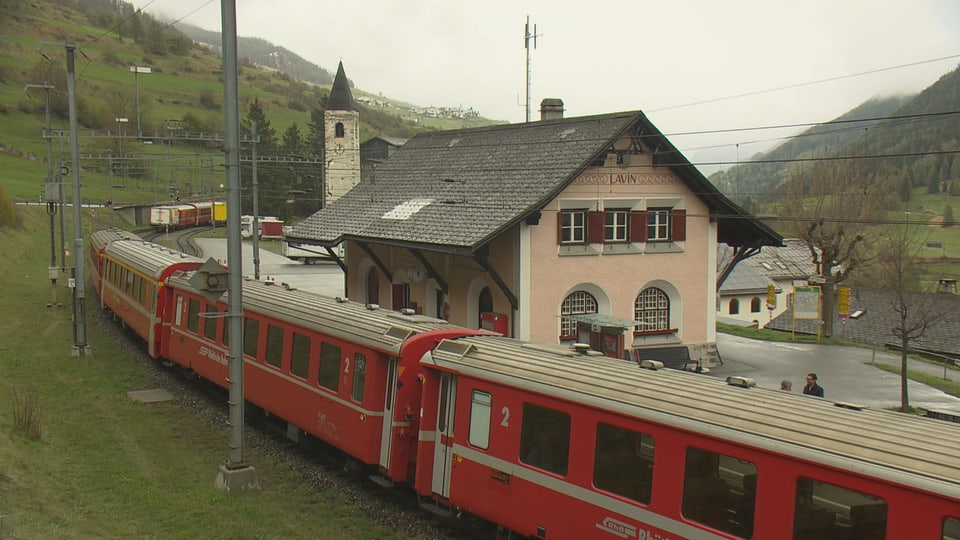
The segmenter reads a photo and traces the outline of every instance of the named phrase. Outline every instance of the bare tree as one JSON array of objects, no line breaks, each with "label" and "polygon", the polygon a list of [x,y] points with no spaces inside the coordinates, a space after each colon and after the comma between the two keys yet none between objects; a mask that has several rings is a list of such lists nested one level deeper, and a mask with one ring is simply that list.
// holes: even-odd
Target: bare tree
[{"label": "bare tree", "polygon": [[852,160],[821,160],[807,166],[794,169],[782,187],[781,215],[786,221],[788,232],[806,243],[816,268],[818,281],[822,282],[821,312],[823,316],[823,335],[833,336],[836,286],[844,281],[869,259],[869,254],[866,248],[871,242],[872,231],[866,224],[883,209],[887,193],[896,193],[886,189],[884,179]]},{"label": "bare tree", "polygon": [[944,314],[937,301],[939,295],[929,292],[923,292],[917,269],[922,249],[929,234],[922,222],[911,224],[904,224],[885,227],[883,240],[878,246],[880,253],[876,259],[877,285],[892,292],[891,309],[896,315],[896,322],[891,332],[897,337],[901,355],[901,410],[905,411],[909,410],[908,379],[908,353],[912,341],[922,338],[928,329],[940,321]]}]

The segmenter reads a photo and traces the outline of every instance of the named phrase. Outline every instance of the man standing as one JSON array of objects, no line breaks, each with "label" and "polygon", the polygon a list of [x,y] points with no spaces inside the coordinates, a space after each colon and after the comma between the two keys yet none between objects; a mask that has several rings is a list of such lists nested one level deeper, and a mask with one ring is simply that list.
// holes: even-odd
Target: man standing
[{"label": "man standing", "polygon": [[803,394],[816,396],[819,397],[824,397],[824,390],[817,382],[818,379],[816,373],[808,373],[806,377],[806,383],[803,389]]}]

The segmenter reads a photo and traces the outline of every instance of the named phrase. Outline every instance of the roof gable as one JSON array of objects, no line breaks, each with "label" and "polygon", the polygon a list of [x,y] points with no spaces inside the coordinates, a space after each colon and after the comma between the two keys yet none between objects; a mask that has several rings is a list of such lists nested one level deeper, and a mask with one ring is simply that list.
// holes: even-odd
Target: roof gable
[{"label": "roof gable", "polygon": [[721,237],[729,228],[733,242],[742,237],[762,245],[779,244],[779,236],[728,200],[693,167],[639,111],[428,133],[415,136],[399,148],[378,168],[372,178],[362,182],[344,196],[293,228],[289,236],[305,243],[335,244],[346,238],[430,247],[441,250],[475,251],[510,226],[539,211],[623,136],[630,136],[638,145],[661,152],[661,159],[718,216],[733,216],[726,228],[721,222]]}]

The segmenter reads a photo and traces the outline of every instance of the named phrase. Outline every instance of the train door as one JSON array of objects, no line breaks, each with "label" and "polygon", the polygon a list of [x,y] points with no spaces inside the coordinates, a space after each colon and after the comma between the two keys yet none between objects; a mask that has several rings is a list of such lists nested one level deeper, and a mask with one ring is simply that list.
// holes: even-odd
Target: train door
[{"label": "train door", "polygon": [[445,498],[449,498],[450,480],[450,474],[452,465],[453,451],[452,447],[453,439],[454,409],[456,389],[456,378],[451,374],[444,372],[441,376],[437,423],[437,438],[433,466],[433,493],[438,494]]},{"label": "train door", "polygon": [[380,451],[380,466],[389,471],[392,436],[395,420],[394,409],[396,397],[397,377],[397,367],[399,360],[395,357],[388,357],[388,366],[385,395],[384,412]]}]

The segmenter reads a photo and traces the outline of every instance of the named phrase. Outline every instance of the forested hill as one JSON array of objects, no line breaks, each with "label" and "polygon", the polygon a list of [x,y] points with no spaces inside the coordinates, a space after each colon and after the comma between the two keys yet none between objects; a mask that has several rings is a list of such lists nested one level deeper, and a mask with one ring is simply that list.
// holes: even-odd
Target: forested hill
[{"label": "forested hill", "polygon": [[[325,69],[301,57],[295,53],[287,49],[260,38],[252,37],[238,37],[237,47],[239,56],[254,64],[260,65],[286,73],[292,77],[301,81],[324,85],[331,85],[333,81],[333,75]],[[176,24],[176,28],[196,42],[207,46],[216,51],[220,50],[222,41],[221,34],[181,22]]]},{"label": "forested hill", "polygon": [[960,177],[960,157],[954,152],[960,148],[960,67],[945,75],[935,83],[917,95],[871,99],[828,124],[813,127],[779,145],[770,151],[753,156],[749,162],[711,175],[710,180],[720,189],[738,201],[761,201],[774,192],[788,176],[793,167],[802,166],[804,160],[845,156],[886,156],[864,161],[878,170],[886,169],[885,176],[893,176],[898,185],[917,187]]}]

